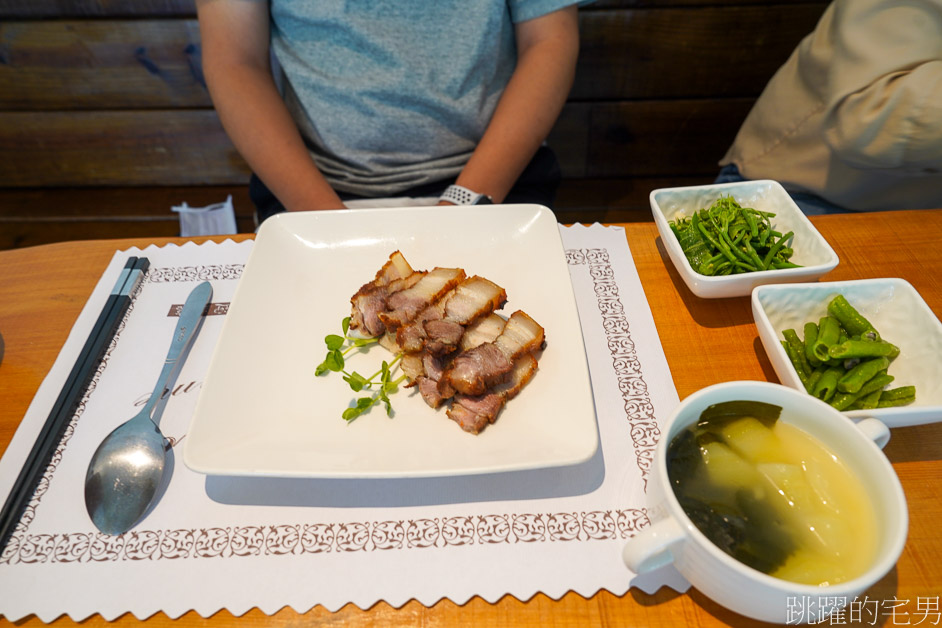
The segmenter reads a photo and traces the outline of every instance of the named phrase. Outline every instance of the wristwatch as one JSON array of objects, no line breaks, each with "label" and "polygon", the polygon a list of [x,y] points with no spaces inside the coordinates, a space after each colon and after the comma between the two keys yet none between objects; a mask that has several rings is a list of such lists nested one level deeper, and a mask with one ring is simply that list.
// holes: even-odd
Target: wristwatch
[{"label": "wristwatch", "polygon": [[475,192],[467,188],[457,185],[449,185],[441,196],[439,200],[450,202],[457,205],[474,205],[493,204],[493,199],[489,196]]}]

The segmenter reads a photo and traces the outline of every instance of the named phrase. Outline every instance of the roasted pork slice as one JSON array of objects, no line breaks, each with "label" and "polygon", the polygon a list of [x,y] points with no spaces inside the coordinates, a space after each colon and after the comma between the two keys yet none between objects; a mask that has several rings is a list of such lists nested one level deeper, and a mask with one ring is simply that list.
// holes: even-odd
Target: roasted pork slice
[{"label": "roasted pork slice", "polygon": [[363,285],[354,296],[368,294],[381,287],[386,286],[395,280],[404,278],[409,276],[415,271],[405,259],[401,252],[397,250],[390,255],[387,261],[376,274],[373,280]]},{"label": "roasted pork slice", "polygon": [[391,295],[410,288],[417,284],[426,273],[422,271],[415,271],[404,277],[399,277],[391,279],[386,283],[378,285],[373,283],[365,284],[351,299],[351,312],[350,329],[360,336],[367,337],[378,337],[386,331],[385,325],[379,316],[387,310],[387,302]]},{"label": "roasted pork slice", "polygon": [[444,303],[455,291],[451,290],[440,299],[419,312],[412,321],[399,327],[396,331],[396,341],[401,351],[408,352],[419,352],[423,350],[428,336],[425,326],[425,322],[442,320],[444,316]]},{"label": "roasted pork slice", "polygon": [[[443,399],[454,395],[456,391],[445,385],[442,390],[438,390],[439,381],[448,357],[447,354],[437,354],[423,350],[412,353],[406,353],[402,359],[403,371],[415,385],[419,384],[419,391],[426,391],[422,396],[431,407],[436,408],[442,403]],[[506,322],[500,314],[492,313],[479,319],[463,330],[458,347],[459,351],[465,351],[487,342],[491,342],[499,336]],[[424,378],[421,383],[415,381],[420,377]],[[397,333],[399,337],[404,328]],[[387,346],[392,351],[396,350]]]},{"label": "roasted pork slice", "polygon": [[439,390],[439,383],[443,370],[443,358],[422,352],[424,353],[410,354],[414,359],[417,356],[421,363],[421,373],[418,377],[414,378],[414,384],[418,386],[419,392],[426,404],[433,408],[437,408],[443,403],[446,398]]},{"label": "roasted pork slice", "polygon": [[535,351],[541,347],[545,338],[543,328],[523,311],[516,311],[509,318],[500,334],[493,342],[486,343],[456,355],[440,379],[440,392],[447,397],[450,389],[466,395],[481,395],[491,386],[503,380],[512,369],[514,360],[521,355]]},{"label": "roasted pork slice", "polygon": [[509,357],[514,358],[524,353],[535,351],[542,346],[545,336],[543,328],[524,312],[518,310],[511,315],[500,335],[494,342]]},{"label": "roasted pork slice", "polygon": [[[442,372],[442,365],[440,359],[425,352],[402,353],[400,361],[400,367],[402,371],[408,378],[410,382],[404,387],[409,388],[416,387],[426,404],[433,408],[438,408],[445,399],[438,391],[438,380]],[[393,352],[399,351],[392,334],[387,333],[380,341],[381,345]]]},{"label": "roasted pork slice", "polygon": [[459,350],[464,351],[468,350],[487,342],[492,342],[500,335],[506,323],[506,319],[496,313],[492,313],[477,320],[466,328],[459,344]]},{"label": "roasted pork slice", "polygon": [[446,416],[457,423],[463,430],[472,434],[477,434],[494,420],[503,406],[503,402],[498,395],[490,393],[478,396],[460,396],[460,400],[457,396],[446,412]]},{"label": "roasted pork slice", "polygon": [[423,322],[413,322],[399,327],[394,337],[398,350],[403,352],[418,353],[423,349],[427,338],[427,334]]},{"label": "roasted pork slice", "polygon": [[385,264],[377,273],[372,283],[376,285],[386,285],[394,280],[406,277],[412,274],[414,270],[399,250],[392,252]]},{"label": "roasted pork slice", "polygon": [[506,290],[485,278],[474,275],[458,285],[453,295],[448,298],[444,307],[444,319],[465,326],[486,315],[502,308],[507,300]]},{"label": "roasted pork slice", "polygon": [[426,339],[424,345],[424,350],[433,355],[445,355],[456,351],[465,332],[465,328],[460,324],[456,322],[448,320],[432,320],[424,323],[424,327],[426,334]]},{"label": "roasted pork slice", "polygon": [[425,367],[423,363],[423,356],[419,353],[403,354],[400,363],[402,371],[408,378],[411,382],[405,386],[410,387],[414,385],[415,381],[419,378],[425,375]]},{"label": "roasted pork slice", "polygon": [[463,281],[453,290],[415,316],[412,321],[399,327],[397,331],[397,341],[402,350],[411,352],[426,351],[436,355],[443,355],[457,350],[466,327],[502,307],[506,301],[506,291],[486,278],[474,276]]},{"label": "roasted pork slice", "polygon": [[481,395],[491,386],[503,380],[512,369],[513,364],[512,357],[507,356],[495,343],[487,343],[458,354],[451,362],[440,379],[439,390],[446,398],[455,392],[471,395]]},{"label": "roasted pork slice", "polygon": [[437,267],[430,271],[411,287],[397,292],[389,296],[386,303],[387,311],[379,314],[379,318],[388,330],[397,331],[399,327],[410,322],[421,312],[437,301],[445,294],[457,286],[466,276],[464,270],[459,268],[443,268]]},{"label": "roasted pork slice", "polygon": [[427,405],[433,408],[437,408],[441,406],[445,399],[438,390],[438,382],[426,376],[421,376],[414,381],[418,388],[420,395]]},{"label": "roasted pork slice", "polygon": [[394,355],[400,353],[399,347],[396,341],[396,335],[387,331],[378,338],[379,345]]},{"label": "roasted pork slice", "polygon": [[472,396],[460,394],[455,396],[446,414],[449,418],[453,420],[464,430],[473,434],[477,434],[489,424],[495,422],[498,414],[507,401],[516,396],[519,392],[529,381],[537,371],[537,361],[532,353],[525,353],[514,361],[513,368],[508,378],[503,382],[493,387],[482,395]]},{"label": "roasted pork slice", "polygon": [[385,306],[387,294],[384,287],[378,287],[367,284],[350,299],[352,305],[349,329],[354,333],[364,337],[376,337],[383,333],[385,328],[377,316],[385,310]]}]

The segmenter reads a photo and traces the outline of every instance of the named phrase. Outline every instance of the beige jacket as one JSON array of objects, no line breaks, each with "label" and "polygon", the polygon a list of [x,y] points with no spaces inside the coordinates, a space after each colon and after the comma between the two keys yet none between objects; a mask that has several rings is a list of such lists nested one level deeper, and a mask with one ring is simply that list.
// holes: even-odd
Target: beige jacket
[{"label": "beige jacket", "polygon": [[791,191],[810,191],[842,207],[859,210],[942,208],[942,0],[835,0],[826,10],[814,32],[806,37],[767,85],[720,165],[735,163],[747,179],[776,179]]}]

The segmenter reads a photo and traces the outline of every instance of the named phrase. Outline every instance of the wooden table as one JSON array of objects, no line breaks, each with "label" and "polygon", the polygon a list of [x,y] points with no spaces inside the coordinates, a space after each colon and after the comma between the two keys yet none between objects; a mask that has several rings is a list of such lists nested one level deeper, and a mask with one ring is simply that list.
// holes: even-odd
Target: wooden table
[{"label": "wooden table", "polygon": [[[115,250],[154,243],[160,245],[177,239],[72,242],[0,252],[0,451],[5,450],[38,387],[55,360],[75,320]],[[665,589],[652,596],[633,590],[620,598],[604,591],[587,600],[573,592],[556,601],[540,594],[525,603],[508,596],[494,605],[476,598],[461,606],[445,600],[428,609],[413,601],[396,610],[381,601],[366,612],[350,605],[333,614],[319,607],[301,616],[288,608],[270,617],[254,609],[237,620],[242,625],[425,625],[604,626],[753,625],[751,621],[726,611],[693,589],[683,596]],[[756,334],[748,298],[701,300],[689,292],[669,262],[653,223],[623,224],[680,398],[718,381],[740,379],[778,381]],[[868,592],[869,599],[882,602],[877,625],[901,623],[938,625],[942,586],[942,538],[937,527],[942,518],[942,424],[894,429],[886,452],[902,482],[911,510],[908,542],[896,568]],[[896,276],[912,283],[939,317],[942,311],[942,210],[822,216],[812,220],[836,250],[842,262],[824,281]],[[237,621],[225,611],[205,620],[192,612],[173,622],[160,613],[146,621],[150,626],[224,626]],[[895,619],[885,602],[896,599],[900,602]],[[82,624],[98,626],[106,623],[97,615]],[[124,616],[116,624],[137,623],[133,616]],[[35,617],[23,625],[40,625]],[[73,623],[65,617],[56,624]]]}]

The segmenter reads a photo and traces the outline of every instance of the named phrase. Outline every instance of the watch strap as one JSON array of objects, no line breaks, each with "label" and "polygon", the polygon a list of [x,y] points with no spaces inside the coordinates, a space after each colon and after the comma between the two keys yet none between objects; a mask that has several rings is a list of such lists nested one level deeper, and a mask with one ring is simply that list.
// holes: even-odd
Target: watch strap
[{"label": "watch strap", "polygon": [[465,187],[453,184],[449,186],[440,197],[440,200],[447,201],[457,205],[493,204],[493,200],[489,196],[475,192]]}]

